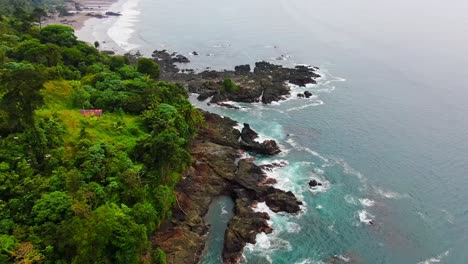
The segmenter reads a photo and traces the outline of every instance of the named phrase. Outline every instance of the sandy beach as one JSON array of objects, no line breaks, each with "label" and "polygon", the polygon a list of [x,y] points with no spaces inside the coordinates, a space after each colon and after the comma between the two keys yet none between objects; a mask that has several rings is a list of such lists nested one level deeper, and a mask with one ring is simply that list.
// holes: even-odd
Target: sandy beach
[{"label": "sandy beach", "polygon": [[84,25],[86,20],[95,17],[99,17],[103,19],[109,18],[105,14],[106,12],[111,11],[111,6],[118,1],[116,0],[76,0],[72,2],[66,2],[66,7],[70,14],[66,16],[60,16],[56,14],[51,15],[44,23],[45,25],[52,24],[61,24],[70,26],[77,30],[81,29]]},{"label": "sandy beach", "polygon": [[[131,49],[125,45],[125,40],[128,40],[132,31],[124,25],[121,30],[116,22],[120,20],[125,20],[126,14],[125,9],[128,7],[124,6],[137,1],[119,0],[76,0],[73,2],[67,3],[66,7],[70,14],[62,17],[57,14],[53,15],[44,21],[44,25],[53,24],[59,24],[71,26],[75,31],[76,36],[81,40],[86,42],[92,44],[97,40],[100,44],[99,50],[112,51],[116,53],[123,53]],[[113,33],[111,37],[109,33]],[[115,41],[116,39],[121,41]]]}]

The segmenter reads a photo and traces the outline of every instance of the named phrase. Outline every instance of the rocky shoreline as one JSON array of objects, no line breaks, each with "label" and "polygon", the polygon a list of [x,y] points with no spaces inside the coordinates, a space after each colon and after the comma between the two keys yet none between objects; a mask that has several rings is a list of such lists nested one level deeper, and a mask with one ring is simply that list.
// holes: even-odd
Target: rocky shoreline
[{"label": "rocky shoreline", "polygon": [[[168,263],[187,264],[198,263],[205,246],[206,236],[209,228],[203,219],[212,200],[216,197],[223,195],[231,197],[235,203],[234,214],[228,223],[225,235],[222,257],[224,263],[239,263],[246,243],[255,243],[257,234],[262,233],[271,233],[272,229],[268,224],[269,217],[268,213],[256,212],[253,208],[262,201],[274,212],[298,213],[302,204],[292,192],[286,192],[272,186],[277,181],[267,177],[265,172],[283,164],[256,165],[253,158],[242,158],[245,151],[258,155],[275,155],[282,152],[274,140],[257,141],[259,135],[245,123],[241,131],[237,130],[238,123],[232,119],[203,111],[206,123],[193,143],[191,149],[192,165],[176,188],[176,205],[173,209],[173,218],[155,234],[154,245],[166,251]],[[181,83],[189,92],[199,94],[198,100],[206,100],[224,107],[237,108],[226,101],[253,103],[261,102],[266,104],[286,99],[291,93],[288,83],[300,86],[316,83],[316,79],[320,77],[316,67],[298,66],[294,68],[286,68],[266,62],[257,62],[252,72],[250,65],[237,65],[233,71],[204,71],[196,74],[193,70],[179,70],[176,63],[188,63],[189,59],[183,55],[164,51],[154,51],[153,58],[160,65],[161,71],[160,80]],[[224,86],[227,78],[234,88],[228,90]],[[126,55],[131,60],[136,60],[136,55]],[[311,92],[305,92],[306,96],[297,96],[307,98],[311,96]]]},{"label": "rocky shoreline", "polygon": [[[168,263],[198,263],[205,245],[205,237],[209,228],[204,222],[203,217],[206,213],[213,198],[222,195],[230,196],[235,202],[234,215],[229,222],[225,235],[224,247],[222,256],[225,263],[236,263],[240,261],[246,243],[255,243],[256,235],[262,232],[269,233],[273,231],[267,222],[270,216],[266,213],[255,212],[253,208],[260,202],[264,202],[274,212],[296,213],[300,211],[301,202],[297,200],[293,193],[280,190],[272,186],[275,181],[267,178],[263,168],[255,165],[252,158],[241,158],[245,148],[241,143],[244,139],[250,139],[255,132],[246,124],[242,132],[234,128],[238,124],[234,120],[205,112],[206,127],[201,130],[198,137],[193,143],[191,154],[194,162],[176,189],[177,204],[173,210],[173,218],[166,226],[155,235],[154,244],[166,251]],[[280,166],[278,164],[273,164],[266,167]]]},{"label": "rocky shoreline", "polygon": [[[173,53],[171,54],[164,50],[162,51],[155,50],[152,55],[155,61],[160,65],[161,71],[161,80],[180,83],[185,86],[189,92],[199,94],[198,100],[205,100],[210,98],[210,103],[215,103],[226,107],[230,107],[225,101],[243,102],[248,103],[261,102],[267,104],[277,101],[285,100],[291,94],[290,84],[296,85],[304,87],[308,84],[316,84],[316,79],[321,76],[317,73],[318,68],[301,65],[296,66],[293,68],[287,68],[264,61],[255,63],[255,67],[251,69],[250,65],[241,65],[237,66],[232,70],[216,71],[212,70],[206,70],[196,74],[193,70],[179,70],[176,64],[190,63],[189,59],[181,54]],[[222,89],[223,83],[226,79],[230,79],[235,86],[233,90]],[[308,98],[312,95],[309,91],[303,96],[298,95],[298,97]]]}]

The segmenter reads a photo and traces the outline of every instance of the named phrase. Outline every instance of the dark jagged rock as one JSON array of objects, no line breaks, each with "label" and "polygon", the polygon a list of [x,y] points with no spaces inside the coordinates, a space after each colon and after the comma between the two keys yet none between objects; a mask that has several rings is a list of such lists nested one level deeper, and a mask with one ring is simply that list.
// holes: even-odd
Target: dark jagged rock
[{"label": "dark jagged rock", "polygon": [[299,94],[298,92],[297,97],[302,98],[306,97],[305,96],[304,94],[300,93]]},{"label": "dark jagged rock", "polygon": [[105,15],[110,16],[121,16],[122,14],[121,13],[108,11],[109,12],[105,12]]},{"label": "dark jagged rock", "polygon": [[311,187],[322,186],[322,183],[321,183],[314,179],[315,180],[311,180],[309,183],[310,188]]},{"label": "dark jagged rock", "polygon": [[280,148],[279,148],[274,140],[266,140],[261,143],[255,141],[253,142],[247,142],[241,139],[240,143],[240,147],[245,150],[248,151],[263,155],[275,155],[281,152]]},{"label": "dark jagged rock", "polygon": [[106,18],[107,17],[101,14],[91,13],[87,13],[86,16],[88,16],[100,19]]},{"label": "dark jagged rock", "polygon": [[161,79],[167,78],[170,76],[177,76],[178,72],[180,77],[186,78],[192,75],[191,71],[184,73],[179,73],[179,69],[177,67],[174,63],[189,63],[190,61],[188,58],[180,54],[175,53],[175,52],[170,54],[167,50],[157,50],[153,51],[152,56],[159,65],[161,70]]},{"label": "dark jagged rock", "polygon": [[178,63],[188,63],[191,61],[186,57],[182,55],[178,54],[172,57],[172,61]]},{"label": "dark jagged rock", "polygon": [[274,212],[281,212],[296,213],[301,210],[300,209],[300,205],[303,203],[297,200],[292,192],[286,192],[279,190],[276,191],[266,196],[265,201],[269,208]]},{"label": "dark jagged rock", "polygon": [[247,65],[241,65],[235,66],[235,73],[238,74],[247,74],[251,72],[251,68],[249,64],[245,64]]},{"label": "dark jagged rock", "polygon": [[289,96],[290,90],[290,88],[282,81],[275,81],[263,80],[262,83],[262,87],[264,87],[262,98],[262,102],[265,104],[269,104],[275,101],[280,101],[285,99],[288,94]]},{"label": "dark jagged rock", "polygon": [[225,235],[225,240],[222,257],[223,256],[224,263],[236,263],[240,262],[241,254],[240,254],[247,243],[256,243],[256,235],[259,233],[271,233],[272,229],[266,221],[270,219],[267,213],[255,212],[251,207],[251,201],[245,191],[241,190],[236,190],[236,206],[235,208],[236,212],[234,217],[229,222]]},{"label": "dark jagged rock", "polygon": [[[248,103],[257,102],[268,104],[272,102],[286,99],[290,94],[290,88],[287,82],[302,86],[309,83],[315,83],[315,79],[319,77],[314,68],[303,66],[297,66],[294,68],[285,68],[279,65],[275,65],[264,61],[255,63],[255,68],[251,71],[250,65],[239,65],[234,68],[234,71],[222,71],[206,70],[199,73],[179,73],[178,69],[174,63],[187,63],[189,59],[182,55],[174,53],[170,54],[166,50],[160,51],[155,50],[152,56],[156,59],[160,66],[161,70],[161,80],[181,83],[188,88],[189,92],[204,94],[201,98],[206,98],[213,96],[210,103],[216,103],[228,100],[238,102],[244,102]],[[222,84],[225,79],[231,79],[238,89],[231,91],[226,91],[222,89]],[[202,84],[206,82],[218,83],[214,94],[212,87],[208,87]]]},{"label": "dark jagged rock", "polygon": [[306,91],[305,90],[304,95],[306,98],[310,98],[312,95],[313,94],[308,91]]},{"label": "dark jagged rock", "polygon": [[213,96],[218,92],[216,91],[210,90],[212,91],[204,91],[202,94],[201,92],[197,98],[197,100],[202,101],[206,100],[207,99],[212,96]]},{"label": "dark jagged rock", "polygon": [[269,185],[276,184],[277,182],[277,180],[273,178],[268,178],[266,179],[262,182],[260,183],[263,185]]},{"label": "dark jagged rock", "polygon": [[232,105],[233,104],[224,103],[220,102],[222,103],[217,103],[218,105],[224,107],[232,109],[240,109],[240,107]]},{"label": "dark jagged rock", "polygon": [[[155,235],[154,244],[166,251],[168,263],[185,264],[197,263],[203,250],[206,234],[208,227],[201,216],[206,214],[211,201],[215,197],[221,195],[229,195],[235,202],[235,209],[233,218],[229,222],[225,234],[224,249],[222,254],[224,263],[232,263],[239,262],[246,243],[255,243],[256,234],[263,233],[271,233],[272,229],[268,224],[269,217],[267,213],[257,212],[253,209],[259,202],[265,202],[274,212],[298,212],[300,203],[292,193],[279,190],[269,185],[274,183],[274,179],[268,179],[263,169],[270,167],[283,166],[279,163],[261,167],[254,164],[252,159],[239,159],[241,153],[238,140],[241,136],[241,132],[233,128],[238,123],[230,119],[214,114],[203,112],[207,125],[201,129],[192,146],[191,153],[193,160],[192,166],[185,174],[182,180],[175,189],[176,197],[176,204],[172,212],[173,218]],[[249,131],[250,139],[255,132]]]},{"label": "dark jagged rock", "polygon": [[319,75],[315,73],[313,68],[304,66],[297,66],[293,69],[289,69],[289,74],[288,81],[293,84],[299,85],[300,86],[304,86],[307,84],[312,83],[316,83],[314,79],[315,78],[319,77]]},{"label": "dark jagged rock", "polygon": [[257,137],[258,139],[258,133],[251,129],[249,124],[245,123],[244,122],[244,127],[242,128],[241,135],[242,140],[249,142],[254,141]]},{"label": "dark jagged rock", "polygon": [[280,153],[281,151],[274,140],[266,140],[261,143],[254,140],[258,138],[258,134],[250,128],[249,124],[245,123],[241,133],[240,147],[245,150],[264,155],[274,155]]},{"label": "dark jagged rock", "polygon": [[281,161],[279,162],[274,162],[270,164],[267,164],[259,166],[262,170],[271,171],[273,171],[273,169],[286,166],[287,164],[287,162]]},{"label": "dark jagged rock", "polygon": [[160,51],[156,50],[152,53],[152,56],[158,64],[160,67],[161,73],[161,77],[167,75],[167,76],[178,73],[179,69],[175,66],[173,59],[173,57],[165,50]]}]

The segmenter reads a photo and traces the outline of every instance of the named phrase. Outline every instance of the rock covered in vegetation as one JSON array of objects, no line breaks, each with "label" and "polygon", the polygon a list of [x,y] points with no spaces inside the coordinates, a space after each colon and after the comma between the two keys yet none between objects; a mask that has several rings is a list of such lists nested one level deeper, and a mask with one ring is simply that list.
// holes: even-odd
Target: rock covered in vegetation
[{"label": "rock covered in vegetation", "polygon": [[[180,73],[174,62],[189,62],[182,55],[170,54],[166,50],[160,51],[155,50],[153,56],[161,66],[161,79],[168,81],[177,82],[183,84],[190,92],[199,94],[199,100],[204,100],[212,96],[211,103],[217,103],[229,100],[230,101],[251,103],[256,102],[261,102],[267,104],[276,101],[284,100],[290,93],[289,83],[296,85],[303,86],[316,83],[315,79],[321,76],[316,73],[317,68],[300,65],[293,68],[287,68],[264,61],[255,63],[253,73],[249,64],[236,66],[233,71],[220,71],[206,70],[199,73],[190,72]],[[236,89],[226,91],[223,87],[223,83],[228,79],[236,86]]]}]

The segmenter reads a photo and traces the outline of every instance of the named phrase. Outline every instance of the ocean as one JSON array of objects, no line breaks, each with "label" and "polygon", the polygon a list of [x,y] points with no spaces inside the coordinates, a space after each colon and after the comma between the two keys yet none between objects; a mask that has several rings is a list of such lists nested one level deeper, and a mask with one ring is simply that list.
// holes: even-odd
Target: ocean
[{"label": "ocean", "polygon": [[[288,66],[303,64],[318,66],[322,77],[317,84],[306,88],[292,87],[294,94],[308,89],[315,95],[309,99],[294,98],[270,105],[254,104],[240,104],[241,110],[224,109],[191,99],[196,106],[249,124],[265,138],[276,139],[284,153],[271,158],[257,157],[258,165],[280,160],[289,164],[269,174],[278,180],[278,187],[295,193],[306,204],[299,215],[271,214],[272,235],[258,235],[256,244],[246,246],[244,263],[326,263],[334,256],[348,263],[468,263],[468,217],[468,88],[465,79],[468,75],[468,2],[459,0],[441,1],[429,0],[395,1],[354,0],[350,1],[290,0],[221,1],[138,0],[120,2],[112,8],[122,11],[123,16],[95,25],[92,30],[78,35],[98,40],[111,48],[114,41],[122,49],[136,49],[149,56],[153,50],[167,49],[189,56],[192,63],[183,67],[198,69],[231,69],[236,65],[264,60]],[[212,241],[222,239],[226,218],[220,213],[233,206],[229,200],[220,198],[207,216],[210,222],[219,223],[210,236],[208,247],[209,253],[204,256],[202,264],[220,263],[221,244]],[[308,181],[312,179],[320,180],[325,185],[318,189],[308,188]],[[269,211],[261,203],[258,210]],[[200,56],[188,55],[195,50]]]}]

